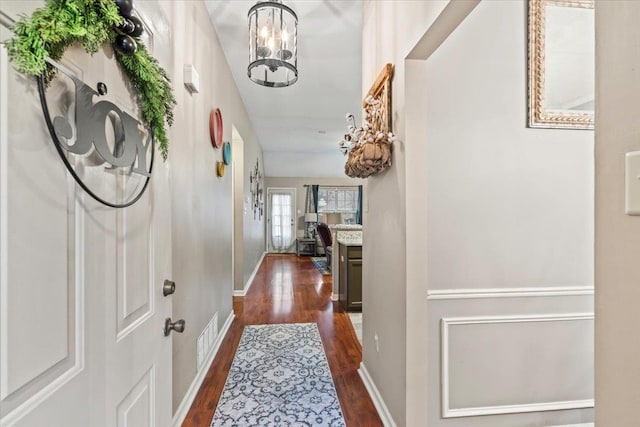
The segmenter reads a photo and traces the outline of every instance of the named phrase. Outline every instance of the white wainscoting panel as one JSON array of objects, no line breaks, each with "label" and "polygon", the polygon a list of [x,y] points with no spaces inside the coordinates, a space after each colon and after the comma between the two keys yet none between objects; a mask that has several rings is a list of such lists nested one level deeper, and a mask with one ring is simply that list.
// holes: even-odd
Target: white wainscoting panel
[{"label": "white wainscoting panel", "polygon": [[442,417],[446,418],[587,408],[593,407],[593,314],[589,313],[564,314],[457,317],[441,318],[441,369]]}]

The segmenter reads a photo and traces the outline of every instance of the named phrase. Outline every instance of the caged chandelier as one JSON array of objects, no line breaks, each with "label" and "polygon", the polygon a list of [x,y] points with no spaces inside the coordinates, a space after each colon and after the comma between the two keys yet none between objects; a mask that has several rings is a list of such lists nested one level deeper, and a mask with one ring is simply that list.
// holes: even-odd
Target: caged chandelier
[{"label": "caged chandelier", "polygon": [[297,59],[297,32],[298,18],[294,11],[279,0],[258,1],[248,12],[249,30],[249,42],[250,62],[248,68],[248,77],[257,84],[269,87],[285,87],[293,84],[298,80]]}]

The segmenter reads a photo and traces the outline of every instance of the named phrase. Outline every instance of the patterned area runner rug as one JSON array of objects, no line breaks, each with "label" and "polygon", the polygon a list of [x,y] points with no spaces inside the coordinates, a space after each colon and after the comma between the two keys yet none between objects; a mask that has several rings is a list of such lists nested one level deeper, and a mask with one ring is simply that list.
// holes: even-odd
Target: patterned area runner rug
[{"label": "patterned area runner rug", "polygon": [[326,258],[324,257],[312,257],[311,259],[316,268],[317,269],[324,275],[332,275],[331,271],[327,268],[326,262]]},{"label": "patterned area runner rug", "polygon": [[271,427],[292,426],[298,427],[313,426],[344,427],[345,423],[317,326],[312,323],[245,326],[243,334],[212,421],[212,427],[231,426],[267,426]]}]

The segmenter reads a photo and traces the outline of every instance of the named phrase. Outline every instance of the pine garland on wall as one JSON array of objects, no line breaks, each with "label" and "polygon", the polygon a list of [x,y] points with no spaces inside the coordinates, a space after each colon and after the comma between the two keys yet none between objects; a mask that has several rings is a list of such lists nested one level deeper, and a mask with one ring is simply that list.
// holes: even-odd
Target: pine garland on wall
[{"label": "pine garland on wall", "polygon": [[138,39],[144,30],[139,19],[132,15],[133,7],[131,0],[46,0],[44,7],[36,10],[29,16],[24,16],[13,25],[14,36],[5,42],[10,60],[20,72],[35,76],[44,75],[47,82],[55,76],[56,69],[47,63],[46,59],[60,60],[67,48],[79,42],[88,54],[94,54],[106,43],[113,44],[117,59],[136,91],[138,103],[145,123],[153,133],[164,159],[167,159],[169,142],[167,137],[165,125],[171,126],[173,122],[173,109],[176,104],[169,77],[166,72]]}]

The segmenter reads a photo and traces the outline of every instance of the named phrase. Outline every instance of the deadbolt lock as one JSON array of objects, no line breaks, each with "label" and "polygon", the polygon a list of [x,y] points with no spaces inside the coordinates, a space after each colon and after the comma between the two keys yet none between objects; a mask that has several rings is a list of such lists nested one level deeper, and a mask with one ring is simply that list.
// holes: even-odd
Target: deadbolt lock
[{"label": "deadbolt lock", "polygon": [[163,286],[163,294],[165,297],[174,293],[175,293],[175,282],[169,280],[165,280]]}]

